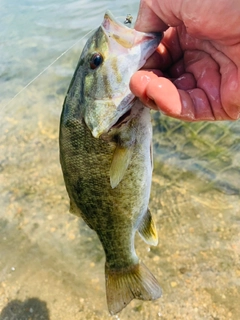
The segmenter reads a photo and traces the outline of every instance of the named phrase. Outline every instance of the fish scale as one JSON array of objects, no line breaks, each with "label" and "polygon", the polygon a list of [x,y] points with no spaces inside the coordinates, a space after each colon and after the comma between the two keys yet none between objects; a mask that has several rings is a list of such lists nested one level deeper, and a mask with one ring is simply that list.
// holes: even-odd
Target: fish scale
[{"label": "fish scale", "polygon": [[[152,169],[151,158],[151,146],[152,132],[150,110],[142,105],[140,101],[135,99],[129,89],[129,82],[131,75],[143,65],[148,57],[154,52],[161,38],[159,34],[141,33],[127,27],[115,20],[111,13],[107,12],[101,25],[87,42],[84,48],[64,102],[60,125],[60,160],[67,191],[70,199],[70,212],[82,217],[89,227],[96,231],[104,249],[106,257],[105,269],[107,302],[110,313],[114,314],[122,310],[132,299],[153,300],[161,297],[161,290],[157,281],[148,269],[139,260],[134,247],[134,238],[137,230],[148,244],[157,245],[157,233],[148,206],[150,193]],[[109,69],[111,65],[116,65],[113,69]],[[135,60],[131,62],[131,54]],[[95,61],[100,64],[95,67]],[[113,88],[117,88],[116,94]]]}]

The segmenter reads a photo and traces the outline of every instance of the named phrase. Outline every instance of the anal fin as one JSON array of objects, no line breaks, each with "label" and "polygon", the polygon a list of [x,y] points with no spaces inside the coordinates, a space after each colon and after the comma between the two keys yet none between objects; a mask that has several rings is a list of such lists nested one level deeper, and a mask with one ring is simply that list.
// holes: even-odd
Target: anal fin
[{"label": "anal fin", "polygon": [[135,299],[146,300],[155,300],[161,297],[162,293],[161,289],[156,279],[148,269],[142,262],[138,264],[123,270],[112,270],[105,267],[106,279],[106,287],[107,301],[110,314],[113,315],[119,312],[129,304],[131,300]]},{"label": "anal fin", "polygon": [[141,222],[140,227],[139,225],[138,231],[140,235],[144,240],[147,244],[155,246],[158,244],[158,237],[156,227],[150,211],[149,208]]}]

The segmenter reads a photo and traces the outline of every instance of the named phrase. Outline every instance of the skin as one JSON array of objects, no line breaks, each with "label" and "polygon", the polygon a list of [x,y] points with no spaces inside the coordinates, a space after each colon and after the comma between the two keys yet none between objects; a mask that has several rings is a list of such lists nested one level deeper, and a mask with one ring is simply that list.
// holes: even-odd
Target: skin
[{"label": "skin", "polygon": [[165,31],[164,37],[154,55],[149,59],[144,68],[133,75],[130,82],[130,90],[146,105],[153,109],[160,110],[168,116],[188,121],[238,120],[240,115],[240,0],[221,0],[217,1],[203,0],[180,0],[176,1],[162,0],[141,0],[139,12],[135,27],[139,31],[148,32]]}]

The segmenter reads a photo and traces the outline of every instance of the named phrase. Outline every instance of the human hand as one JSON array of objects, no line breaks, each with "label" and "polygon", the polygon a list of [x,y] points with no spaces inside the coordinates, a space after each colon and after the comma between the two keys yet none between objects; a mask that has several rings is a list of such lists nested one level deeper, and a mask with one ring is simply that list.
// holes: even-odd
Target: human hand
[{"label": "human hand", "polygon": [[171,1],[167,0],[141,0],[139,12],[135,27],[138,31],[151,32],[158,32],[166,30],[164,37],[156,52],[147,62],[143,69],[135,73],[130,82],[130,89],[145,105],[161,111],[167,115],[176,118],[189,121],[212,120],[237,120],[240,116],[240,2],[236,0],[221,0],[217,1],[203,0],[188,1],[184,0]]}]

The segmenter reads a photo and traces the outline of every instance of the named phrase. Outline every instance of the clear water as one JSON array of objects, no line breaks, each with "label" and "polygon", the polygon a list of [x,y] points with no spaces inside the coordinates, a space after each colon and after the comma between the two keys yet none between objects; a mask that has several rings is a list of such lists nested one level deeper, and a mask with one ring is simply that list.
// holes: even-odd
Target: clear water
[{"label": "clear water", "polygon": [[[110,318],[106,307],[104,276],[104,254],[96,235],[79,219],[69,214],[67,197],[58,159],[58,136],[59,118],[64,97],[86,37],[80,40],[87,32],[101,24],[105,9],[109,9],[117,16],[136,15],[139,1],[60,1],[29,1],[2,0],[0,26],[0,230],[0,320],[49,319],[53,320],[104,319]],[[239,302],[240,296],[240,213],[239,206],[240,152],[239,123],[205,123],[189,124],[166,118],[153,113],[154,133],[154,171],[150,207],[156,222],[159,234],[159,245],[155,248],[149,248],[136,236],[137,253],[156,276],[161,284],[164,294],[162,298],[154,302],[134,301],[114,319],[192,319],[238,319],[240,312]],[[10,103],[11,98],[48,65],[77,41],[79,42]]]}]

